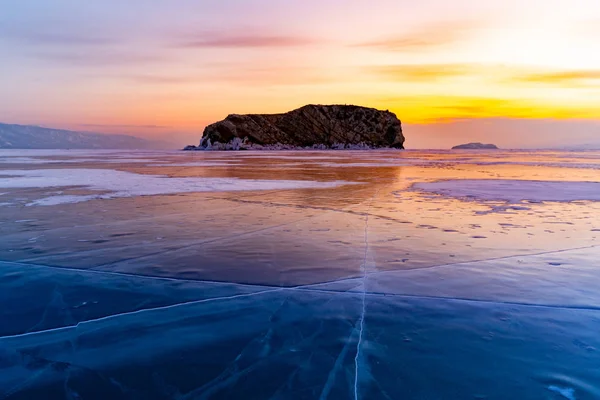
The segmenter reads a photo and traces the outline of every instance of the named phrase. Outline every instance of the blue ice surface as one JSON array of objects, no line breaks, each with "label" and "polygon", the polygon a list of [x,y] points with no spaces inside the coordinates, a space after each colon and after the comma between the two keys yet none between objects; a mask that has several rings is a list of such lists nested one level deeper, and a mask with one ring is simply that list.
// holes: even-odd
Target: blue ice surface
[{"label": "blue ice surface", "polygon": [[[581,398],[595,398],[599,393],[595,384],[600,378],[598,359],[600,316],[598,311],[580,307],[543,306],[457,299],[366,293],[363,314],[362,293],[307,288],[268,288],[254,292],[231,295],[226,288],[221,296],[121,313],[41,331],[6,336],[0,339],[1,368],[0,385],[6,398],[209,398],[235,398],[242,394],[246,398],[353,398],[356,388],[359,398],[520,398],[550,398],[553,387],[566,387]],[[364,331],[359,344],[360,319],[364,317]]]},{"label": "blue ice surface", "polygon": [[[372,172],[378,153],[336,153],[336,162],[359,164],[338,168],[313,162],[331,157],[328,152],[312,155],[295,154],[242,156],[233,174],[243,180],[259,173],[288,174],[287,179],[357,180],[366,185],[302,191],[230,193],[103,200],[48,206],[24,205],[49,194],[27,190],[1,195],[1,202],[21,205],[0,207],[0,399],[585,399],[600,399],[600,247],[596,240],[600,223],[597,203],[532,203],[512,205],[412,192],[408,183],[424,178],[421,163],[411,169],[395,158],[413,153],[386,153],[388,167]],[[175,161],[211,167],[200,174],[226,175],[216,161],[230,156],[220,154]],[[174,160],[153,153],[163,169]],[[276,167],[278,162],[299,162],[291,170]],[[480,167],[501,175],[496,166],[480,163]],[[583,179],[595,178],[594,171],[581,173]],[[434,177],[441,172],[434,166],[427,173]],[[420,157],[440,157],[433,152]]]}]

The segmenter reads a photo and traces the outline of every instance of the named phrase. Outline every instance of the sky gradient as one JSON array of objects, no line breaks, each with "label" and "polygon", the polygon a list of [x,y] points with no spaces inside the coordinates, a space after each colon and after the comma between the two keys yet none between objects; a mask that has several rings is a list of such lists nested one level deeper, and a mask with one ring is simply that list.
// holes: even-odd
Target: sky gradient
[{"label": "sky gradient", "polygon": [[203,127],[232,113],[259,113],[282,112],[310,103],[350,103],[392,110],[403,122],[409,148],[444,147],[472,140],[492,142],[504,147],[551,147],[566,144],[600,146],[600,2],[596,0],[536,0],[524,1],[426,0],[309,0],[301,1],[231,0],[207,1],[115,0],[91,1],[61,0],[0,0],[0,50],[3,59],[0,77],[0,121],[100,132],[123,133],[174,141],[179,144],[198,143]]}]

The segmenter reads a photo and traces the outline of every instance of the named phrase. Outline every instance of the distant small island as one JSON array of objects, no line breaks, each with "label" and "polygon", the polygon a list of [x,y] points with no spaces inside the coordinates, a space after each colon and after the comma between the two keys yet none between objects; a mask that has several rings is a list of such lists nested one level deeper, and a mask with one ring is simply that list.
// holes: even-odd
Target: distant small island
[{"label": "distant small island", "polygon": [[394,113],[365,107],[350,105],[308,105],[283,114],[248,114],[244,115],[232,114],[225,119],[208,126],[204,130],[199,146],[186,146],[184,150],[280,150],[303,149],[357,149],[390,148],[403,149],[405,140],[402,131],[401,123]]},{"label": "distant small island", "polygon": [[477,142],[472,143],[464,144],[452,147],[452,150],[467,149],[492,149],[497,150],[498,148],[496,145],[492,144],[485,144]]}]

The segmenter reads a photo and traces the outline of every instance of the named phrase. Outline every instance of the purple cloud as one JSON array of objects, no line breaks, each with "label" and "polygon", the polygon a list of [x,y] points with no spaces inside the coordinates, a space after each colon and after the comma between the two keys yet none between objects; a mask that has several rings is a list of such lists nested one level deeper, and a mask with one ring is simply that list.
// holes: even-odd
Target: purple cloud
[{"label": "purple cloud", "polygon": [[192,38],[179,44],[180,47],[195,48],[256,48],[279,47],[292,47],[312,45],[316,40],[306,37],[264,34],[238,34],[230,35],[218,33],[206,33],[196,37]]}]

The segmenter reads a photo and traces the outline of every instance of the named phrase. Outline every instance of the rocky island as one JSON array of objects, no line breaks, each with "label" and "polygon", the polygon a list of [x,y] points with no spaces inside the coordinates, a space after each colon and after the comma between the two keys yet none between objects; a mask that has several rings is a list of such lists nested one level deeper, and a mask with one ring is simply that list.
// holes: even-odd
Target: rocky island
[{"label": "rocky island", "polygon": [[186,146],[185,150],[252,150],[256,149],[277,150],[300,149],[353,149],[392,148],[403,149],[405,140],[402,131],[401,123],[394,113],[370,108],[351,105],[308,105],[283,114],[251,114],[243,115],[233,114],[222,120],[206,127],[199,146]]},{"label": "rocky island", "polygon": [[452,150],[467,149],[492,149],[497,150],[498,148],[496,145],[492,144],[485,144],[477,142],[473,143],[464,144],[452,147]]}]

